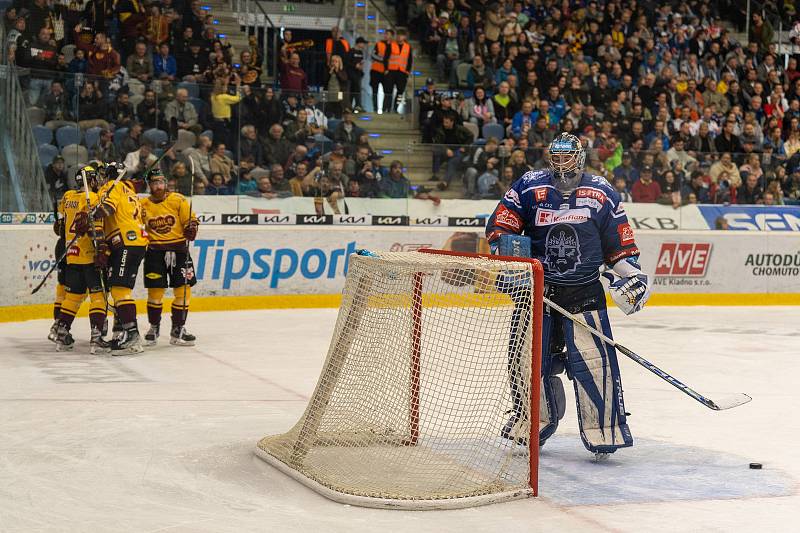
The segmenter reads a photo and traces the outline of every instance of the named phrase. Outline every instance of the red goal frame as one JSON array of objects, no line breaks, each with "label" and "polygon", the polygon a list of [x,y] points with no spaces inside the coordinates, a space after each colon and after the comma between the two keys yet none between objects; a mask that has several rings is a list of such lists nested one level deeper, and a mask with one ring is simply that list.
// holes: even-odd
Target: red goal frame
[{"label": "red goal frame", "polygon": [[[539,436],[539,408],[540,401],[543,303],[544,270],[539,260],[529,258],[515,257],[424,248],[416,251],[423,253],[462,257],[482,258],[492,260],[529,263],[533,272],[532,311],[531,324],[532,330],[530,420],[529,449],[529,484],[534,496],[538,496]],[[415,445],[419,436],[420,370],[422,299],[422,273],[415,273],[413,280],[412,305],[412,338],[411,371],[410,445]]]}]

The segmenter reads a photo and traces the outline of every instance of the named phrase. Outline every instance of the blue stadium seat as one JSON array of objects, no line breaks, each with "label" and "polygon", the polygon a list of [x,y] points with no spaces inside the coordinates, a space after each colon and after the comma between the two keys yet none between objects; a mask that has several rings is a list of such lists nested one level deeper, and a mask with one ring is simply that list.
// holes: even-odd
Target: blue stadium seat
[{"label": "blue stadium seat", "polygon": [[59,154],[58,148],[51,144],[42,144],[38,147],[38,151],[41,164],[45,167],[50,164],[55,157]]},{"label": "blue stadium seat", "polygon": [[328,120],[327,129],[331,132],[335,132],[338,126],[341,124],[342,120],[340,119],[331,118],[329,119]]},{"label": "blue stadium seat", "polygon": [[168,134],[164,131],[156,128],[152,128],[143,132],[143,138],[148,141],[152,143],[154,147],[159,147],[168,141]]},{"label": "blue stadium seat", "polygon": [[39,125],[33,126],[33,134],[36,141],[37,145],[47,144],[51,144],[53,139],[53,132],[49,128]]},{"label": "blue stadium seat", "polygon": [[493,124],[484,124],[482,128],[482,137],[486,139],[493,137],[500,139],[504,138],[505,131],[502,125],[497,124]]},{"label": "blue stadium seat", "polygon": [[81,133],[78,126],[66,125],[59,128],[56,132],[56,138],[59,148],[72,144],[80,144],[81,140]]},{"label": "blue stadium seat", "polygon": [[199,98],[200,95],[199,86],[198,84],[191,82],[180,82],[177,86],[178,89],[182,88],[186,89],[190,98]]},{"label": "blue stadium seat", "polygon": [[206,103],[202,99],[195,97],[190,97],[189,101],[194,107],[197,112],[200,123],[205,123],[206,115]]},{"label": "blue stadium seat", "polygon": [[102,127],[93,127],[86,130],[85,135],[85,146],[90,149],[96,145],[98,140],[100,136],[100,132],[102,131]]},{"label": "blue stadium seat", "polygon": [[209,138],[213,142],[214,135],[212,130],[206,130],[201,133],[201,136],[205,136]]},{"label": "blue stadium seat", "polygon": [[116,129],[114,132],[113,139],[115,146],[119,147],[129,132],[129,128],[125,127]]}]

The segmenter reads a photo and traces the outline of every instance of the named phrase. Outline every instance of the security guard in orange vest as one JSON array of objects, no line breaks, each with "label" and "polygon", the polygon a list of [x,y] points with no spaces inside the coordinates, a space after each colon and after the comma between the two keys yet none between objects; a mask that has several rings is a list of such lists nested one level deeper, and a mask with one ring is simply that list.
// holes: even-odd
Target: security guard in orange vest
[{"label": "security guard in orange vest", "polygon": [[340,30],[338,26],[334,26],[331,31],[331,36],[325,40],[326,66],[329,66],[332,55],[337,55],[343,58],[345,58],[350,50],[350,46],[347,40],[340,36]]},{"label": "security guard in orange vest", "polygon": [[370,84],[372,91],[372,96],[373,112],[378,113],[378,89],[380,85],[383,85],[385,95],[384,102],[388,100],[389,97],[386,91],[388,87],[385,74],[387,69],[388,57],[390,46],[394,39],[394,30],[388,29],[384,32],[382,41],[377,41],[374,46],[371,55],[370,80]]},{"label": "security guard in orange vest", "polygon": [[[388,72],[386,75],[389,80],[388,90],[384,89],[386,94],[383,105],[384,109],[384,113],[396,111],[398,102],[404,97],[408,77],[411,71],[413,58],[412,50],[410,45],[407,41],[407,33],[405,29],[399,29],[395,41],[391,43],[388,64]],[[395,88],[398,95],[394,98],[390,98]]]}]

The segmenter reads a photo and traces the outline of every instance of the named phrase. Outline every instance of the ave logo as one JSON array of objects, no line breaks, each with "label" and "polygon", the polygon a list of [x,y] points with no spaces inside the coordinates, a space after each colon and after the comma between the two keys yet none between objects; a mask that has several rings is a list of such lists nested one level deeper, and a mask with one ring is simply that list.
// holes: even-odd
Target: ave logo
[{"label": "ave logo", "polygon": [[711,253],[711,243],[662,243],[655,271],[655,276],[686,277],[702,277],[706,275]]}]

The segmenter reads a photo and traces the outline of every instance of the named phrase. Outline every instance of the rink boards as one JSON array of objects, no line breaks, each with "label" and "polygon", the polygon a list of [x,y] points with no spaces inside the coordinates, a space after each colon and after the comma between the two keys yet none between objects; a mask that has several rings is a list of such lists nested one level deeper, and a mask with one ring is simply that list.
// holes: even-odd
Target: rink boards
[{"label": "rink boards", "polygon": [[[350,256],[357,249],[408,251],[426,247],[450,249],[467,252],[484,252],[488,250],[481,228],[412,228],[265,226],[206,226],[191,245],[199,284],[193,288],[192,310],[338,307]],[[791,305],[800,303],[800,237],[792,232],[650,231],[636,231],[636,241],[641,251],[641,264],[652,280],[653,295],[649,305]],[[38,225],[0,225],[0,236],[6,246],[0,262],[6,280],[0,287],[0,321],[44,318],[50,314],[55,280],[53,276],[36,296],[29,293],[53,265],[55,243],[51,229]],[[140,301],[146,296],[141,284],[133,294]]]}]

